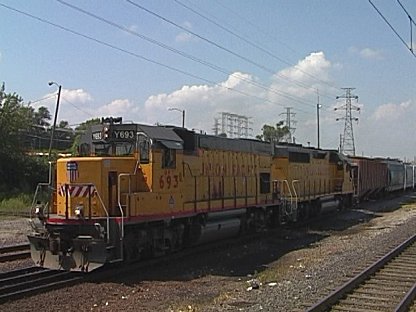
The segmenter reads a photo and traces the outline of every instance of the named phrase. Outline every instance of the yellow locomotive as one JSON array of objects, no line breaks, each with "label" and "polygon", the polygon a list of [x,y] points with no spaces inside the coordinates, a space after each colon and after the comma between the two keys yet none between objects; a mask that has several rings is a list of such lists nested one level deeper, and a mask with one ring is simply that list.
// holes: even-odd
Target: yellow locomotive
[{"label": "yellow locomotive", "polygon": [[[353,189],[350,164],[338,152],[309,148],[291,144],[277,144],[245,139],[233,139],[196,133],[184,128],[145,125],[121,122],[121,118],[107,118],[99,125],[90,126],[80,141],[79,156],[57,159],[56,168],[51,169],[50,182],[39,184],[32,209],[33,234],[29,235],[32,257],[37,265],[68,270],[90,271],[107,263],[136,260],[145,257],[161,255],[189,246],[266,228],[288,222],[294,222],[330,209],[339,209],[352,203]],[[48,200],[42,193],[42,186],[49,191]]]}]

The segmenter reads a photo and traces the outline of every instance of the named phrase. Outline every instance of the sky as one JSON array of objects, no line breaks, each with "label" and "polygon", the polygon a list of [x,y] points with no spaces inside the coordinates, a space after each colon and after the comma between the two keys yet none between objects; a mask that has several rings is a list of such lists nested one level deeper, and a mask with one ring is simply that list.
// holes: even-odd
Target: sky
[{"label": "sky", "polygon": [[[416,3],[411,0],[314,0],[63,0],[0,0],[0,81],[5,83],[7,92],[20,94],[25,103],[34,107],[47,106],[53,117],[56,107],[57,85],[63,86],[57,120],[65,120],[74,126],[95,117],[121,116],[125,122],[182,126],[181,110],[185,110],[185,124],[187,128],[212,134],[215,121],[224,112],[249,117],[252,138],[261,133],[263,124],[273,125],[286,118],[289,106],[295,143],[317,146],[317,103],[321,105],[319,112],[320,148],[337,149],[345,126],[346,88],[353,88],[353,118],[358,120],[352,123],[356,154],[371,157],[387,157],[414,160],[416,156],[416,58],[410,51],[410,20],[400,4],[405,8],[412,19],[416,19]],[[377,10],[387,19],[386,23]],[[49,80],[56,83],[49,87]]]}]

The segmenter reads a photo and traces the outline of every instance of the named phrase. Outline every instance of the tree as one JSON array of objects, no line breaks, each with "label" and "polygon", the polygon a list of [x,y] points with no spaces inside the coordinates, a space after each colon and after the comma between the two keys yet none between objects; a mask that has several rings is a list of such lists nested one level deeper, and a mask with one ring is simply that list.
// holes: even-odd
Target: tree
[{"label": "tree", "polygon": [[45,127],[50,126],[49,120],[50,122],[51,118],[51,115],[47,107],[42,106],[38,108],[37,112],[34,112],[33,118],[33,122],[35,125],[39,125]]},{"label": "tree", "polygon": [[32,114],[32,108],[23,105],[23,99],[15,93],[11,93],[7,94],[5,91],[5,84],[3,83],[0,89],[0,153],[12,153],[20,151],[23,149],[23,142],[21,133],[29,130],[31,124]]},{"label": "tree", "polygon": [[0,88],[0,201],[3,196],[21,192],[30,192],[34,190],[37,182],[47,180],[48,174],[48,164],[42,160],[26,155],[25,136],[31,129],[33,120],[34,110],[27,105],[24,105],[23,100],[17,93],[6,93],[4,82]]},{"label": "tree", "polygon": [[71,153],[76,155],[78,150],[80,138],[82,133],[83,133],[90,127],[88,126],[99,124],[101,123],[101,119],[99,118],[92,118],[82,123],[75,128],[75,131],[76,135],[73,144],[71,148]]},{"label": "tree", "polygon": [[61,120],[59,123],[58,128],[62,128],[67,129],[71,128],[69,126],[69,122],[65,120]]},{"label": "tree", "polygon": [[262,128],[262,134],[256,136],[257,139],[262,140],[268,142],[279,142],[286,136],[290,133],[288,126],[284,126],[284,123],[285,122],[281,121],[277,123],[275,127],[265,124]]}]

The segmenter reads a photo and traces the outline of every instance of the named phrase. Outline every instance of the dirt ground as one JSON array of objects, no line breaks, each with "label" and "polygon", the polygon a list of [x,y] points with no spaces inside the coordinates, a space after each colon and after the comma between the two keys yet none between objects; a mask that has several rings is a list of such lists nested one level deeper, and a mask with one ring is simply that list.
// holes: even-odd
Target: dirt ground
[{"label": "dirt ground", "polygon": [[[359,208],[328,217],[311,225],[293,229],[282,229],[260,239],[212,251],[138,272],[127,277],[119,277],[99,283],[86,283],[7,303],[0,306],[0,311],[33,311],[42,307],[41,311],[222,311],[285,311],[304,310],[304,305],[340,284],[351,271],[365,265],[384,250],[410,235],[416,225],[416,203],[412,193],[393,200],[369,203]],[[10,237],[22,238],[29,230],[23,221],[0,221],[0,236],[2,240],[10,242]]]}]

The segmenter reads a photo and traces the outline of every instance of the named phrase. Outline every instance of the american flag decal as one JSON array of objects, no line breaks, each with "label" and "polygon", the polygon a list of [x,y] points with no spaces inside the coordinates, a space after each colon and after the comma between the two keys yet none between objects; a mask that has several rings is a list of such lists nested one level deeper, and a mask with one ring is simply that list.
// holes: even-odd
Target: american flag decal
[{"label": "american flag decal", "polygon": [[71,183],[76,181],[79,175],[78,169],[78,165],[77,162],[73,161],[69,161],[71,162],[67,162],[66,166],[67,168],[67,173],[68,179]]}]

